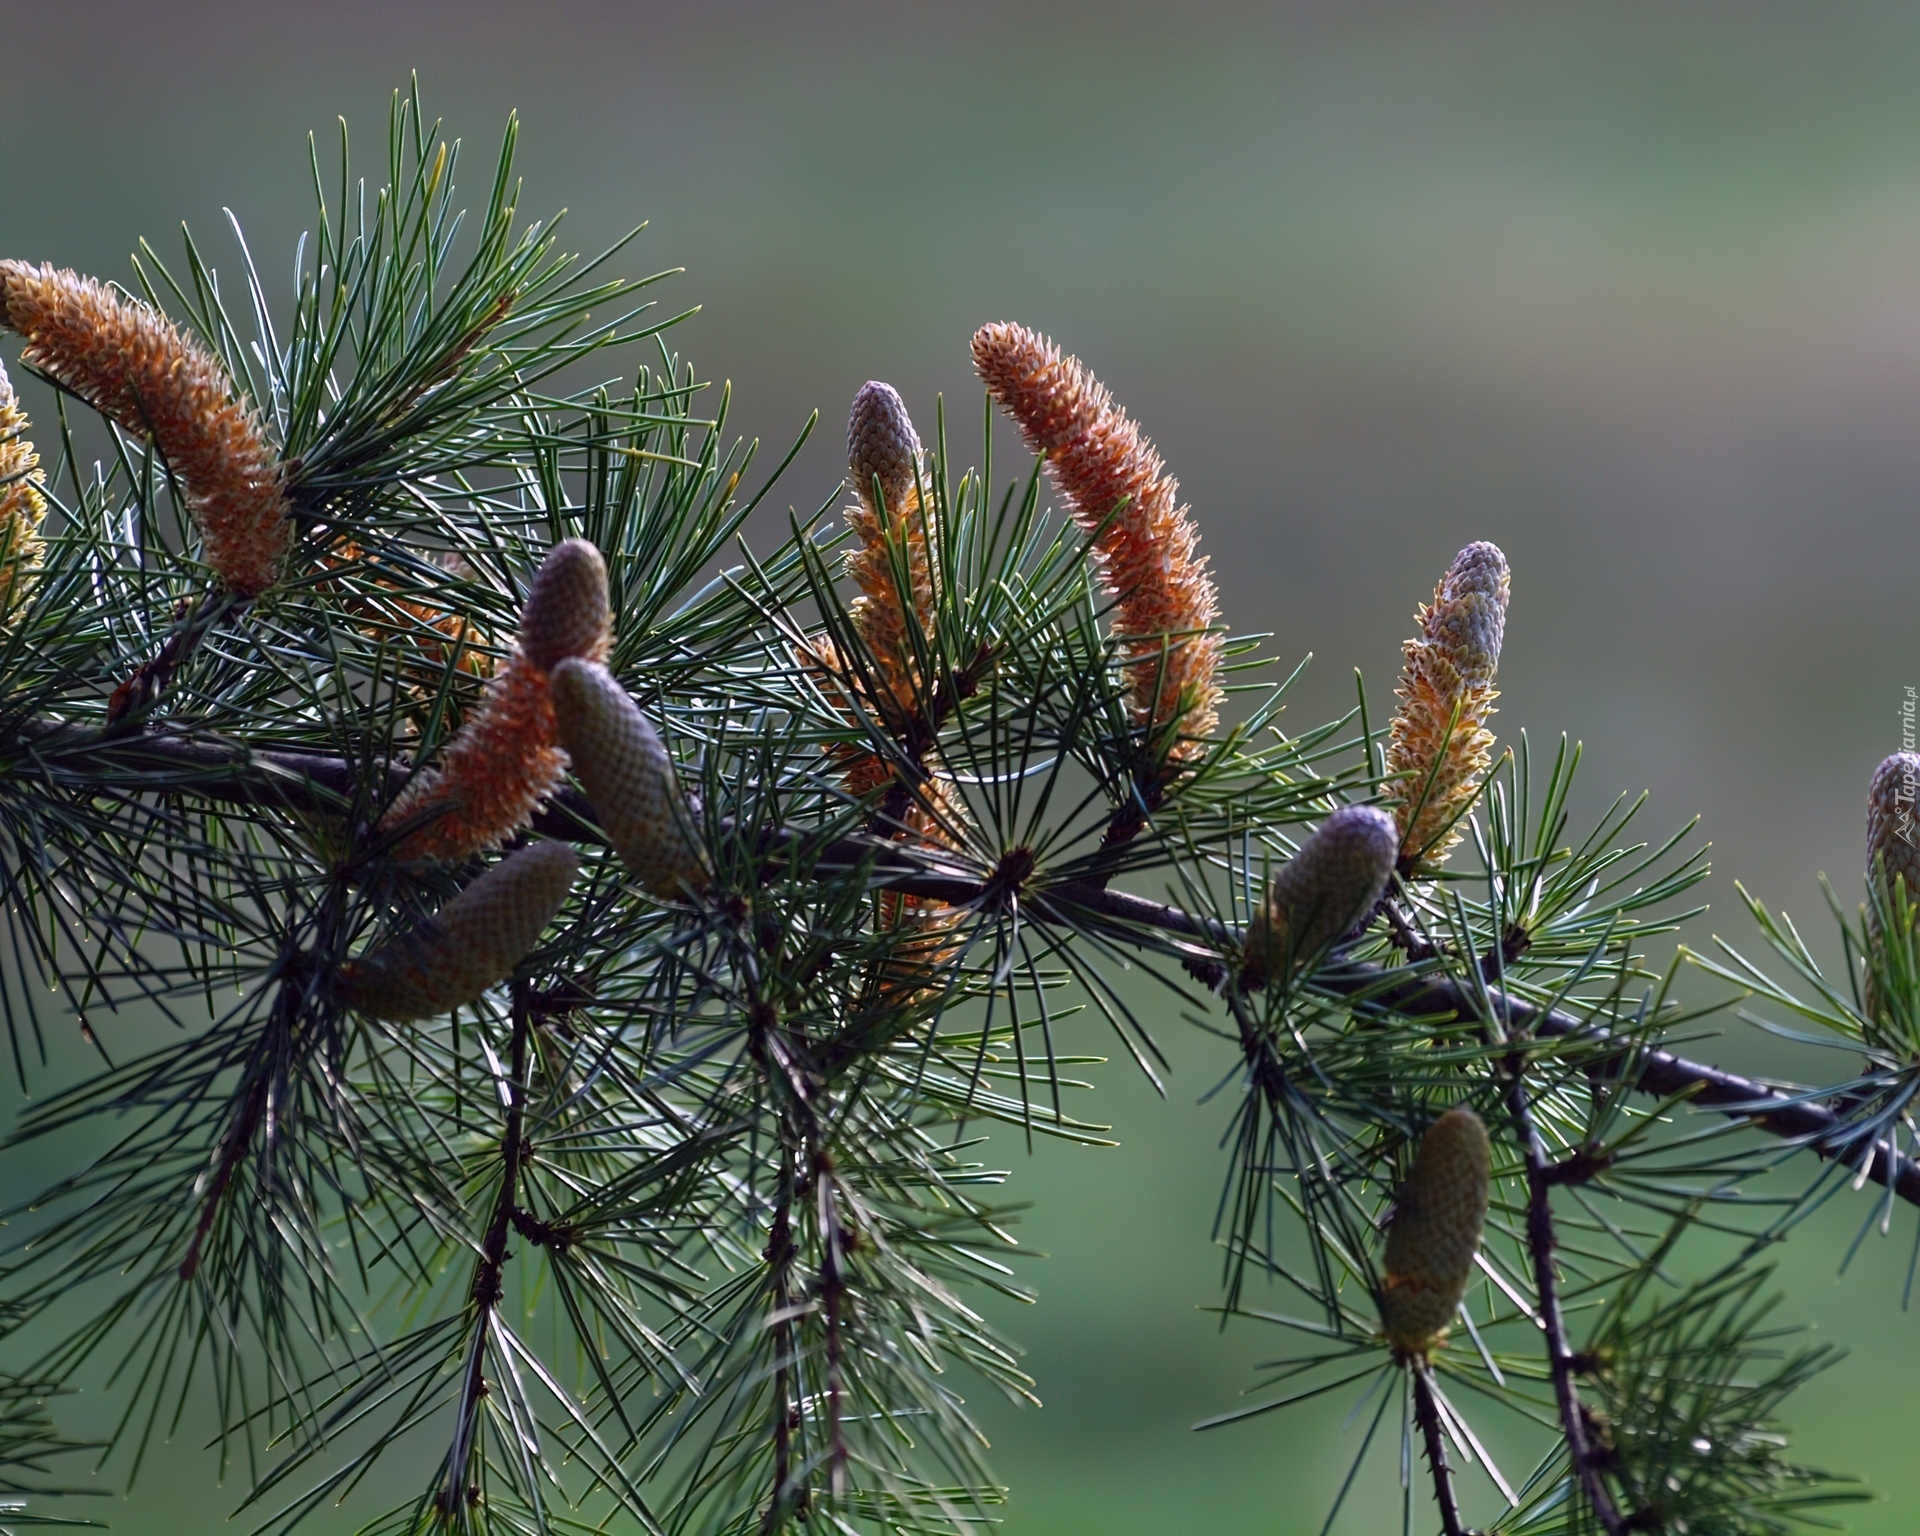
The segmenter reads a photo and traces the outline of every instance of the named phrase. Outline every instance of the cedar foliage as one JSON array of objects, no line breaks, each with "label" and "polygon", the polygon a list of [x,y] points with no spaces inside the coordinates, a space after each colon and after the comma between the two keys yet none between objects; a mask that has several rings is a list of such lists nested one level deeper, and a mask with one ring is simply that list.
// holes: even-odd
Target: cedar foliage
[{"label": "cedar foliage", "polygon": [[[1750,903],[1779,973],[1741,953],[1650,959],[1706,868],[1686,833],[1640,841],[1635,801],[1575,830],[1566,807],[1579,750],[1495,743],[1486,723],[1509,589],[1505,556],[1470,545],[1421,615],[1394,721],[1367,707],[1299,732],[1278,724],[1290,676],[1227,627],[1162,459],[1085,365],[1022,326],[985,326],[973,344],[989,397],[977,468],[878,383],[855,401],[847,527],[830,492],[768,548],[739,537],[780,478],[728,426],[619,247],[581,262],[520,213],[511,124],[477,216],[455,199],[458,153],[413,95],[397,98],[379,176],[312,163],[316,210],[290,305],[272,303],[246,255],[224,286],[196,244],[175,267],[142,247],[135,292],[76,287],[113,326],[191,360],[189,387],[153,401],[154,356],[117,381],[111,336],[71,367],[29,333],[27,400],[4,403],[9,621],[0,637],[0,849],[10,961],[0,985],[16,1076],[35,1092],[10,1136],[66,1168],[11,1212],[0,1261],[0,1486],[26,1500],[15,1524],[66,1520],[60,1393],[104,1392],[116,1409],[101,1464],[132,1481],[193,1395],[211,1387],[242,1528],[291,1533],[345,1500],[366,1532],[975,1532],[1000,1502],[965,1395],[1032,1385],[969,1298],[1025,1283],[974,1128],[1097,1142],[1103,1129],[1067,1111],[1073,1069],[1115,1040],[1151,1075],[1164,1029],[1200,1024],[1231,1071],[1221,1212],[1222,1314],[1289,1339],[1251,1402],[1204,1427],[1279,1412],[1349,1412],[1360,1438],[1343,1490],[1404,1467],[1408,1532],[1789,1531],[1860,1492],[1791,1458],[1781,1405],[1829,1356],[1780,1337],[1762,1258],[1817,1202],[1874,1185],[1862,1233],[1920,1194],[1908,1147],[1920,1049],[1914,891],[1887,830],[1912,801],[1876,780],[1876,860],[1863,907],[1835,898],[1845,968],[1825,970],[1790,923]],[[1850,1059],[1845,1082],[1782,1090],[1662,1050],[1687,1017],[1669,995],[1683,959]],[[512,643],[536,575],[556,547],[587,584],[579,637]],[[509,809],[465,829],[440,764],[507,779]],[[221,473],[278,517],[234,576]],[[81,1081],[46,1082],[48,1030],[80,1030],[101,1056]],[[366,1509],[365,1478],[385,1458],[425,1471],[394,1509]],[[1039,457],[995,468],[996,401]],[[1487,1456],[1483,1419],[1537,1458],[1516,1470]]]}]

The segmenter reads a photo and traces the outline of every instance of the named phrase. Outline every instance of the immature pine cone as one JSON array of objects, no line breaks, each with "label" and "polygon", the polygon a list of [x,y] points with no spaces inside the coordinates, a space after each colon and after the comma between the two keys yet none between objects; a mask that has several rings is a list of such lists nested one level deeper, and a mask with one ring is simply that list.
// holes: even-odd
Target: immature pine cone
[{"label": "immature pine cone", "polygon": [[1252,984],[1283,981],[1338,940],[1373,909],[1392,871],[1400,839],[1392,818],[1376,807],[1348,805],[1333,812],[1272,877],[1263,910],[1255,913],[1246,937],[1245,980]]},{"label": "immature pine cone", "polygon": [[1379,1300],[1384,1330],[1397,1355],[1422,1360],[1443,1341],[1470,1283],[1489,1205],[1491,1156],[1486,1126],[1472,1109],[1459,1105],[1436,1120],[1424,1136],[1412,1169],[1397,1193],[1384,1256],[1385,1276]]},{"label": "immature pine cone", "polygon": [[[848,433],[848,472],[858,498],[845,514],[860,543],[846,556],[846,569],[861,590],[849,609],[852,621],[872,654],[884,695],[867,703],[890,729],[903,724],[915,709],[917,668],[914,641],[926,637],[932,620],[934,598],[929,543],[934,508],[922,506],[915,474],[923,449],[899,392],[884,382],[870,381],[856,395],[850,413]],[[902,562],[908,583],[904,592],[896,583],[895,560]],[[877,479],[882,502],[874,500]]]},{"label": "immature pine cone", "polygon": [[1398,694],[1402,704],[1392,723],[1386,761],[1387,789],[1401,832],[1399,867],[1402,874],[1436,870],[1462,836],[1456,825],[1472,801],[1489,766],[1495,737],[1485,726],[1497,694],[1493,684],[1499,658],[1510,591],[1509,567],[1503,553],[1492,543],[1477,542],[1460,551],[1437,586],[1432,604],[1418,610],[1422,634],[1405,645],[1405,662]]},{"label": "immature pine cone", "polygon": [[228,588],[243,596],[255,596],[274,582],[292,535],[277,456],[267,444],[258,417],[212,352],[153,308],[121,298],[104,284],[52,266],[0,261],[0,325],[26,338],[23,358],[131,434],[152,439],[185,492],[210,564]]},{"label": "immature pine cone", "polygon": [[28,424],[4,368],[0,366],[0,628],[10,623],[29,598],[41,564],[44,546],[38,531],[47,507],[42,492],[44,481],[33,444],[24,437]]},{"label": "immature pine cone", "polygon": [[489,683],[486,697],[448,744],[438,769],[419,773],[383,816],[382,828],[395,828],[432,809],[443,812],[404,838],[396,854],[403,860],[456,860],[503,842],[528,825],[534,812],[559,786],[567,765],[549,692],[549,665],[569,655],[598,661],[610,646],[610,612],[604,564],[596,548],[574,538],[552,548],[533,580],[523,610],[520,642]]},{"label": "immature pine cone", "polygon": [[1220,636],[1204,633],[1218,618],[1217,589],[1196,551],[1199,535],[1159,454],[1100,382],[1074,357],[1066,356],[1047,338],[1016,324],[994,323],[975,332],[972,348],[977,371],[995,400],[1018,425],[1030,449],[1046,454],[1050,470],[1080,528],[1097,535],[1095,550],[1105,584],[1118,598],[1114,629],[1128,678],[1134,722],[1154,733],[1176,722],[1183,738],[1169,753],[1176,762],[1200,755],[1217,721]]},{"label": "immature pine cone", "polygon": [[1867,879],[1871,887],[1881,879],[1877,865],[1884,869],[1887,885],[1879,891],[1879,903],[1869,903],[1869,961],[1865,985],[1865,1005],[1869,1018],[1881,1012],[1880,988],[1874,974],[1874,964],[1882,960],[1884,944],[1880,908],[1890,910],[1894,883],[1904,884],[1909,903],[1920,909],[1920,820],[1916,819],[1916,793],[1920,791],[1920,753],[1900,752],[1887,757],[1877,768],[1870,785],[1867,819]]},{"label": "immature pine cone", "polygon": [[578,860],[571,846],[555,841],[540,841],[513,852],[452,898],[434,917],[342,966],[342,992],[349,1005],[378,1018],[403,1021],[434,1017],[471,1002],[505,978],[533,947],[563,902],[577,872]]},{"label": "immature pine cone", "polygon": [[699,891],[709,882],[704,857],[672,760],[656,731],[603,664],[568,656],[554,666],[549,685],[561,740],[610,844],[645,890],[661,898],[679,895],[684,887]]}]

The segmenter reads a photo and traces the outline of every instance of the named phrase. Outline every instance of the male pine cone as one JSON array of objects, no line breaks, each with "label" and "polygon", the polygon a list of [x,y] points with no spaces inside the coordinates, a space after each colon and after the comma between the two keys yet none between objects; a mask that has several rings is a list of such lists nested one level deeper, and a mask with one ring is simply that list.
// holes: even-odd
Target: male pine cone
[{"label": "male pine cone", "polygon": [[1246,938],[1244,980],[1251,985],[1283,981],[1340,939],[1374,908],[1393,869],[1400,838],[1392,817],[1373,806],[1344,806],[1332,813],[1272,877],[1263,907],[1254,914]]},{"label": "male pine cone", "polygon": [[438,769],[421,772],[387,810],[381,825],[390,830],[430,813],[435,814],[403,839],[396,853],[402,860],[456,860],[498,845],[528,825],[535,810],[561,783],[566,765],[548,688],[550,667],[567,656],[599,661],[610,646],[611,614],[604,560],[588,540],[568,539],[552,548],[529,586],[518,645],[489,683],[486,697],[448,745]]},{"label": "male pine cone", "polygon": [[473,1001],[508,976],[531,949],[564,900],[577,872],[578,858],[571,846],[551,840],[536,842],[509,855],[456,895],[432,918],[342,966],[342,993],[349,1004],[377,1018],[403,1022],[434,1017]]},{"label": "male pine cone", "polygon": [[1471,1280],[1489,1204],[1491,1152],[1486,1126],[1472,1109],[1461,1105],[1444,1114],[1427,1130],[1409,1175],[1398,1190],[1386,1244],[1379,1304],[1386,1337],[1399,1357],[1422,1359],[1443,1341]]},{"label": "male pine cone", "polygon": [[674,897],[684,888],[703,890],[708,880],[704,857],[676,778],[673,761],[659,735],[604,665],[569,656],[553,667],[549,688],[561,740],[610,844],[643,888],[657,897]]},{"label": "male pine cone", "polygon": [[47,506],[42,492],[44,480],[33,444],[24,437],[28,425],[4,368],[0,366],[0,629],[8,625],[30,597],[42,560],[44,544],[38,532]]},{"label": "male pine cone", "polygon": [[1437,586],[1431,606],[1422,606],[1417,614],[1423,633],[1405,644],[1405,662],[1398,694],[1402,702],[1392,724],[1386,760],[1387,794],[1393,801],[1401,833],[1399,868],[1404,875],[1437,868],[1461,837],[1456,825],[1476,796],[1491,759],[1494,736],[1485,726],[1498,695],[1493,686],[1501,649],[1510,591],[1509,567],[1502,550],[1488,542],[1475,542],[1459,552]]},{"label": "male pine cone", "polygon": [[20,261],[0,261],[0,326],[27,339],[22,358],[132,435],[151,439],[183,488],[210,563],[225,586],[244,597],[256,596],[274,582],[292,536],[278,455],[268,446],[257,415],[211,350],[155,309],[122,298],[106,285],[72,272]]}]

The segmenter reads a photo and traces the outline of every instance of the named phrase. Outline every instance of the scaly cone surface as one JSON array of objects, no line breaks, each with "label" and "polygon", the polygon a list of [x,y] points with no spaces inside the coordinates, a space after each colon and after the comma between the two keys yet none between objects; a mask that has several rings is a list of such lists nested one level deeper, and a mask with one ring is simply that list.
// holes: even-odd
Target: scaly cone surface
[{"label": "scaly cone surface", "polygon": [[702,849],[670,755],[654,728],[604,665],[570,656],[559,659],[551,674],[549,686],[561,740],[609,843],[645,890],[662,898],[704,889],[709,878]]},{"label": "scaly cone surface", "polygon": [[1426,1132],[1409,1175],[1397,1192],[1384,1255],[1385,1274],[1379,1300],[1384,1330],[1391,1345],[1404,1358],[1423,1359],[1444,1340],[1473,1275],[1490,1197],[1491,1151],[1487,1131],[1479,1116],[1467,1106],[1458,1106],[1441,1116]]},{"label": "scaly cone surface", "polygon": [[977,331],[971,344],[977,372],[1033,451],[1041,452],[1078,526],[1096,536],[1094,547],[1104,582],[1118,600],[1115,623],[1135,724],[1154,736],[1176,725],[1182,739],[1167,748],[1173,762],[1198,757],[1218,721],[1220,636],[1205,632],[1218,618],[1218,589],[1196,551],[1200,535],[1157,451],[1100,382],[1078,361],[1045,337],[1017,324],[994,323]]},{"label": "scaly cone surface", "polygon": [[1870,784],[1867,817],[1867,879],[1870,886],[1878,886],[1884,869],[1885,887],[1878,890],[1878,901],[1869,903],[1869,960],[1865,980],[1865,1008],[1869,1017],[1879,1016],[1883,1002],[1875,968],[1884,961],[1885,941],[1881,913],[1892,908],[1894,885],[1903,885],[1910,906],[1920,911],[1920,821],[1916,821],[1916,795],[1920,790],[1920,753],[1902,752],[1888,756],[1877,768]]},{"label": "scaly cone surface", "polygon": [[376,1017],[402,1022],[437,1016],[473,1001],[507,977],[532,948],[564,900],[577,872],[578,859],[570,845],[542,840],[510,854],[451,899],[432,919],[343,965],[341,975],[343,994],[350,1005]]},{"label": "scaly cone surface", "polygon": [[0,326],[26,338],[22,359],[71,391],[130,434],[151,439],[184,490],[209,562],[227,588],[245,597],[257,596],[275,581],[291,540],[291,528],[278,457],[267,443],[258,417],[217,358],[201,343],[151,307],[123,298],[101,282],[47,265],[0,261]]},{"label": "scaly cone surface", "polygon": [[1272,875],[1263,908],[1255,912],[1247,932],[1244,980],[1251,985],[1283,981],[1342,937],[1374,907],[1393,869],[1400,838],[1393,819],[1376,807],[1347,805],[1330,814],[1285,865]]},{"label": "scaly cone surface", "polygon": [[1400,872],[1408,875],[1436,870],[1463,836],[1457,825],[1476,795],[1491,762],[1494,735],[1485,725],[1498,695],[1494,685],[1510,592],[1509,564],[1497,545],[1478,541],[1461,550],[1442,577],[1431,604],[1417,611],[1422,633],[1405,644],[1405,662],[1397,695],[1403,701],[1392,723],[1385,765],[1390,781],[1384,789],[1401,831]]},{"label": "scaly cone surface", "polygon": [[585,540],[570,539],[552,548],[533,580],[523,609],[520,641],[488,685],[486,697],[449,743],[438,768],[419,773],[383,816],[382,828],[393,829],[431,811],[440,813],[405,837],[396,852],[401,859],[453,861],[501,843],[528,825],[534,812],[559,786],[567,766],[549,691],[549,666],[570,655],[598,662],[610,648],[611,618],[604,561],[597,549]]}]

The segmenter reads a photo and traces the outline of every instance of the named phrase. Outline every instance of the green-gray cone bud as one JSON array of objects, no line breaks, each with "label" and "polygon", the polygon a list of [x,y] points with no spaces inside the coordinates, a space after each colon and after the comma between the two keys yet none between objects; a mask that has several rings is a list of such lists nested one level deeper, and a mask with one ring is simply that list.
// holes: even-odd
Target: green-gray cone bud
[{"label": "green-gray cone bud", "polygon": [[1346,806],[1334,812],[1272,877],[1265,906],[1249,926],[1245,960],[1250,982],[1280,981],[1325,951],[1366,916],[1379,898],[1393,870],[1400,837],[1392,816],[1374,806]]}]

